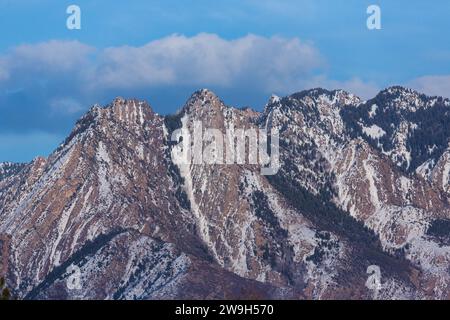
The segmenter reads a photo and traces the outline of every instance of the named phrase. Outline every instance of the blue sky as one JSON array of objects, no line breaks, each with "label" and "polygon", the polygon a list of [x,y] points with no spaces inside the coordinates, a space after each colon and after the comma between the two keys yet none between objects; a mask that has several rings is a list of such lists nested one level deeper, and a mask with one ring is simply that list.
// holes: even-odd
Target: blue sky
[{"label": "blue sky", "polygon": [[[75,121],[94,103],[106,104],[116,96],[135,97],[147,100],[157,112],[164,114],[175,112],[196,89],[207,87],[216,92],[227,104],[261,109],[271,93],[284,95],[312,87],[343,88],[368,99],[384,87],[397,84],[409,86],[429,94],[450,96],[450,42],[447,37],[450,27],[450,2],[446,0],[423,1],[305,0],[288,1],[252,0],[207,1],[203,0],[128,1],[86,0],[0,0],[0,161],[28,161],[37,155],[48,155],[70,131]],[[366,9],[372,3],[381,7],[382,30],[368,30],[366,26]],[[66,7],[76,3],[81,9],[81,30],[67,30],[66,25]]]}]

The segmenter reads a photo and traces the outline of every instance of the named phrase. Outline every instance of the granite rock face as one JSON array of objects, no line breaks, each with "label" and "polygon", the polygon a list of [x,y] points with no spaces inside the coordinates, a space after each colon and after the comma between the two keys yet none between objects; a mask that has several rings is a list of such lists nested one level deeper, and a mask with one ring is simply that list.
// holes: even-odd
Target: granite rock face
[{"label": "granite rock face", "polygon": [[[176,116],[159,116],[145,102],[118,98],[105,107],[95,106],[79,120],[69,137],[47,158],[37,158],[29,164],[0,164],[0,270],[16,297],[30,299],[371,299],[448,299],[450,292],[450,218],[449,195],[450,153],[448,143],[450,135],[443,121],[449,114],[450,104],[447,99],[425,96],[406,88],[392,87],[381,92],[373,100],[363,101],[346,91],[308,90],[282,98],[272,96],[262,112],[226,106],[213,92],[205,89],[195,92]],[[261,175],[261,165],[249,162],[228,164],[180,163],[184,141],[171,139],[178,130],[193,135],[199,123],[227,137],[241,129],[279,131],[280,170],[274,175]],[[381,286],[377,291],[367,287],[367,267],[376,265],[381,270]],[[218,144],[208,142],[209,149],[217,152]]]}]

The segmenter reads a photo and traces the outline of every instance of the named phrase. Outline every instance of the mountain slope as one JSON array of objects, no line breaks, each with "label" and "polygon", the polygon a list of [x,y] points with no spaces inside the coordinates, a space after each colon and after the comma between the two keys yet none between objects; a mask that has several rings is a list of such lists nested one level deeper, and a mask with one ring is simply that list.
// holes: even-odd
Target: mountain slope
[{"label": "mountain slope", "polygon": [[[363,124],[362,115],[366,114],[367,119],[374,118],[376,112],[380,113],[387,109],[417,111],[417,107],[413,103],[423,106],[435,106],[439,111],[442,105],[448,105],[448,100],[423,96],[408,89],[394,87],[384,91],[376,97],[384,96],[386,92],[398,94],[388,96],[384,108],[381,103],[379,109],[366,107],[374,101],[364,102],[360,101],[350,94],[340,91],[329,92],[322,90],[314,90],[288,97],[266,107],[266,113],[275,115],[279,128],[285,132],[285,136],[280,143],[284,148],[287,161],[282,167],[282,181],[294,180],[295,184],[320,195],[323,200],[332,202],[362,223],[376,234],[385,250],[398,257],[407,258],[415,268],[421,269],[426,265],[420,288],[430,288],[432,297],[447,297],[449,280],[447,271],[449,248],[441,245],[429,237],[427,233],[430,223],[436,219],[446,219],[450,216],[447,195],[419,174],[408,172],[403,161],[395,161],[399,158],[386,151],[381,143],[374,144],[373,137],[363,129],[376,125],[371,123]],[[406,150],[410,146],[394,136],[392,137],[393,150]],[[406,126],[424,126],[424,124],[412,124],[408,122],[398,122],[394,133]],[[313,184],[319,177],[322,181],[319,186]],[[410,97],[421,97],[420,103]],[[380,128],[386,126],[386,122],[380,121]],[[315,179],[308,179],[308,173]],[[332,124],[330,128],[326,128],[326,124]],[[355,132],[355,128],[362,129]]]},{"label": "mountain slope", "polygon": [[[16,296],[29,299],[76,298],[99,299],[222,298],[366,299],[371,298],[448,298],[450,281],[447,269],[450,260],[450,249],[445,231],[450,216],[447,193],[450,158],[445,144],[450,136],[437,121],[442,134],[433,139],[426,127],[436,119],[426,116],[440,111],[446,117],[449,100],[421,95],[408,89],[393,86],[367,102],[345,91],[307,90],[284,98],[272,97],[262,112],[228,107],[212,92],[204,89],[194,93],[178,114],[164,117],[156,114],[146,102],[118,98],[106,107],[94,106],[77,124],[65,142],[48,159],[38,158],[23,166],[2,165],[4,174],[0,180],[0,218],[1,270]],[[280,171],[272,176],[263,176],[259,164],[181,163],[186,141],[178,135],[180,130],[193,136],[201,123],[203,129],[212,128],[227,140],[242,129],[279,131]],[[366,287],[367,267],[378,265],[382,273],[382,287],[377,293]],[[214,153],[220,149],[215,136],[192,155],[206,157],[205,148]],[[74,268],[79,271],[80,289],[70,288]],[[227,158],[229,149],[220,156]]]},{"label": "mountain slope", "polygon": [[4,162],[5,163],[0,163],[0,181],[9,177],[10,176],[17,174],[20,170],[22,170],[25,165],[23,164],[16,163]]},{"label": "mountain slope", "polygon": [[[49,274],[80,251],[90,242],[119,229],[130,229],[148,238],[138,238],[134,241],[173,243],[187,254],[194,254],[208,261],[209,257],[202,242],[195,235],[193,222],[177,197],[174,173],[169,170],[170,165],[167,151],[165,129],[163,119],[152,112],[148,105],[134,100],[117,99],[114,103],[106,108],[95,107],[78,122],[71,135],[61,147],[47,159],[38,159],[26,167],[22,175],[10,178],[2,183],[3,203],[0,214],[2,218],[0,233],[10,235],[9,252],[13,252],[8,265],[8,277],[14,281],[16,294],[25,295],[46,280]],[[113,292],[96,293],[92,298],[113,297]],[[100,281],[112,280],[114,273]],[[123,267],[124,259],[113,268]]]}]

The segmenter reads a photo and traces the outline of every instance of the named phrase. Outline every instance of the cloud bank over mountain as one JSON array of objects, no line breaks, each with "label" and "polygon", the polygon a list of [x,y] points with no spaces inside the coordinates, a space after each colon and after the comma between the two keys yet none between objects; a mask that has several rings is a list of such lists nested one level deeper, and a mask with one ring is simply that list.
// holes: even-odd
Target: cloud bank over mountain
[{"label": "cloud bank over mountain", "polygon": [[[249,35],[233,40],[226,40],[214,34],[203,33],[192,37],[175,34],[158,40],[152,41],[140,47],[122,46],[99,49],[76,41],[51,41],[30,45],[22,45],[11,49],[0,58],[0,87],[4,90],[3,99],[13,99],[20,92],[20,96],[35,96],[39,90],[43,105],[54,106],[57,101],[92,100],[110,90],[116,92],[123,90],[137,91],[160,86],[213,86],[225,88],[236,87],[262,91],[263,95],[275,90],[295,90],[300,86],[306,85],[311,78],[325,66],[325,61],[313,44],[294,38],[289,39],[278,37],[269,38],[253,35]],[[70,103],[70,108],[51,108],[60,112],[72,112],[74,103]]]},{"label": "cloud bank over mountain", "polygon": [[450,95],[450,75],[432,75],[430,76],[424,76],[413,80],[408,84],[412,87],[420,91],[425,92],[430,95],[449,97]]},{"label": "cloud bank over mountain", "polygon": [[[17,134],[31,136],[37,132],[44,131],[56,136],[66,134],[76,118],[94,103],[104,103],[118,95],[141,97],[155,102],[155,109],[162,114],[174,112],[193,89],[208,87],[220,92],[228,104],[245,105],[260,108],[271,93],[286,94],[314,87],[323,87],[329,89],[342,88],[365,98],[371,98],[382,87],[373,82],[365,81],[357,76],[344,80],[330,78],[327,73],[329,67],[327,57],[311,42],[294,37],[288,38],[279,36],[265,37],[252,34],[230,40],[211,33],[200,33],[191,37],[175,34],[153,41],[141,46],[121,46],[100,48],[76,41],[53,40],[34,44],[25,44],[11,48],[0,56],[0,134]],[[446,95],[450,86],[449,77],[429,76],[410,81],[411,86],[429,94]],[[164,97],[164,102],[152,99],[153,95]]]}]

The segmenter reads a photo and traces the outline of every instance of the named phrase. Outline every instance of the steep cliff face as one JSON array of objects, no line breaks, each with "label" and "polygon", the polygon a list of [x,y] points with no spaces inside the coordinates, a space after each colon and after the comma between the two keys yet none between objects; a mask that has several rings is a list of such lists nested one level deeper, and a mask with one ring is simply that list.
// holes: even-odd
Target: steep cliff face
[{"label": "steep cliff face", "polygon": [[[82,296],[90,298],[135,297],[126,292],[136,290],[135,298],[149,298],[163,283],[176,280],[178,273],[186,273],[190,264],[190,253],[208,261],[209,257],[203,243],[194,233],[195,223],[186,205],[177,199],[182,197],[177,190],[178,177],[171,164],[166,142],[166,133],[163,118],[155,114],[145,103],[133,100],[118,99],[105,108],[95,107],[79,121],[69,138],[47,159],[37,159],[26,167],[21,174],[2,181],[1,234],[10,235],[10,257],[7,270],[18,296],[35,297],[41,296],[39,290],[50,286],[59,277],[64,275],[65,270],[60,270],[57,278],[52,272],[76,257],[85,283],[98,284],[95,291],[83,290]],[[154,272],[154,279],[146,278],[144,291],[128,288],[138,275]],[[121,234],[122,230],[139,234],[130,237],[130,248]],[[147,270],[142,270],[142,264],[151,263]],[[175,247],[183,253],[175,253]]]},{"label": "steep cliff face", "polygon": [[[320,233],[301,213],[297,211],[273,188],[265,177],[260,174],[260,166],[248,164],[218,164],[209,165],[192,163],[179,166],[193,215],[197,221],[198,233],[207,245],[215,260],[222,267],[243,277],[283,287],[293,287],[301,291],[308,287],[307,297],[319,297],[332,283],[332,273],[337,272],[333,270],[346,255],[346,248],[334,235],[327,234],[327,240],[323,240]],[[239,129],[259,129],[259,114],[250,110],[240,110],[227,107],[211,92],[204,90],[194,94],[179,115],[182,127],[194,136],[195,124],[201,122],[204,128],[215,128],[225,135],[225,139]],[[307,260],[317,251],[321,250],[321,246],[325,247],[321,261]],[[172,155],[176,164],[181,150],[174,147]],[[245,158],[248,159],[250,146],[247,145]],[[228,157],[225,151],[223,157]]]},{"label": "steep cliff face", "polygon": [[[425,274],[420,285],[433,297],[447,298],[449,280],[447,270],[449,248],[430,236],[427,231],[432,223],[438,219],[448,219],[450,215],[444,181],[449,176],[444,167],[448,156],[443,145],[433,149],[442,151],[428,154],[428,158],[422,156],[423,145],[417,145],[418,141],[437,144],[440,136],[433,140],[429,132],[429,114],[443,112],[440,118],[445,118],[448,112],[449,100],[424,96],[408,89],[395,87],[387,89],[368,102],[362,102],[350,94],[340,91],[329,92],[321,90],[313,90],[285,98],[267,107],[265,112],[277,115],[278,125],[286,133],[282,143],[287,161],[282,167],[282,174],[293,179],[296,183],[336,205],[376,234],[384,250],[398,257],[405,257]],[[428,176],[416,165],[423,162],[430,165]],[[435,127],[443,128],[438,120]],[[290,111],[281,112],[287,106]],[[411,132],[410,128],[414,128],[415,133]],[[418,117],[417,112],[424,113]]]},{"label": "steep cliff face", "polygon": [[[272,97],[262,112],[228,107],[211,91],[201,90],[193,94],[178,114],[164,117],[157,114],[144,102],[118,98],[106,107],[94,106],[77,124],[65,142],[48,158],[38,158],[26,165],[0,164],[0,214],[1,272],[7,276],[9,286],[17,297],[35,299],[60,298],[141,299],[168,298],[354,298],[448,298],[450,281],[448,270],[450,251],[446,222],[450,217],[448,201],[449,162],[448,137],[432,140],[427,128],[429,119],[420,112],[448,112],[448,100],[423,96],[411,90],[395,87],[386,90],[367,102],[343,91],[309,90],[282,98]],[[244,131],[255,132],[258,138],[262,129],[279,131],[280,169],[275,175],[262,175],[260,162],[250,163],[251,140],[243,144],[246,156],[226,163],[232,153],[226,146]],[[380,266],[382,287],[376,293],[365,286],[369,265]],[[194,137],[199,133],[204,140],[199,144],[184,139]],[[188,144],[191,151],[189,161],[183,161]],[[445,137],[445,128],[437,123]],[[80,286],[69,285],[75,279]]]}]

